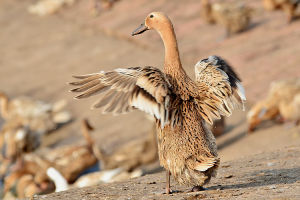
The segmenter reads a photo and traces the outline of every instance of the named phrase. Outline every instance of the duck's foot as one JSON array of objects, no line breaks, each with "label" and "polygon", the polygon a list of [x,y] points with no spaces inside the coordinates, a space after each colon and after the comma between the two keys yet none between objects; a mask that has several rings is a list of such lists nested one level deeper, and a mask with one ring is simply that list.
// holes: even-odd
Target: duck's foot
[{"label": "duck's foot", "polygon": [[207,190],[207,189],[201,186],[194,186],[191,191],[191,192],[195,192]]},{"label": "duck's foot", "polygon": [[172,194],[173,191],[169,188],[166,188],[164,195],[165,194]]},{"label": "duck's foot", "polygon": [[180,193],[183,191],[177,190],[171,190],[173,189],[167,190],[166,188],[165,192],[162,193],[165,194],[171,194]]}]

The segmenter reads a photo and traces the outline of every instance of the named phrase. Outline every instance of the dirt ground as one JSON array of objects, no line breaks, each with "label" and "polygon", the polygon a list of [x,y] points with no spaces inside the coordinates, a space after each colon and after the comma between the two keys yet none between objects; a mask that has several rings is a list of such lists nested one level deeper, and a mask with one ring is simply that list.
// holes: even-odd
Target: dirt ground
[{"label": "dirt ground", "polygon": [[[241,77],[247,93],[248,106],[265,96],[270,83],[275,80],[291,77],[300,77],[300,20],[288,25],[283,12],[264,12],[260,0],[244,1],[256,9],[251,27],[248,31],[228,39],[224,39],[224,29],[219,26],[208,26],[200,18],[199,0],[178,1],[150,0],[132,0],[129,5],[128,1],[122,0],[110,11],[101,13],[98,17],[91,17],[90,0],[79,0],[72,7],[64,8],[54,15],[42,17],[32,15],[27,12],[27,8],[35,0],[1,0],[0,8],[0,89],[13,97],[25,95],[50,102],[61,99],[68,100],[68,109],[74,114],[74,121],[46,137],[43,145],[58,146],[82,141],[82,137],[78,129],[81,118],[88,118],[97,130],[93,135],[98,145],[109,151],[134,139],[142,139],[149,130],[151,125],[145,115],[138,111],[122,116],[103,115],[97,110],[90,110],[89,107],[95,98],[79,101],[73,100],[73,95],[67,91],[71,88],[65,83],[72,80],[71,76],[122,67],[151,65],[161,67],[163,63],[163,46],[157,33],[149,32],[133,38],[129,35],[143,20],[148,13],[155,10],[165,11],[173,21],[178,38],[183,65],[189,74],[193,77],[193,66],[198,60],[213,54],[220,55],[230,62]],[[253,199],[265,197],[295,199],[299,198],[299,172],[300,162],[299,158],[300,132],[290,124],[282,125],[265,124],[260,130],[251,135],[247,135],[246,112],[237,111],[227,121],[227,133],[217,139],[222,165],[218,177],[209,185],[210,191],[190,195],[181,193],[169,197],[159,194],[163,187],[164,175],[160,174],[149,175],[135,180],[118,184],[106,185],[42,197],[50,199],[83,199],[92,199],[100,195],[108,199],[128,199],[130,194],[148,194],[149,198],[143,195],[146,199],[189,198],[205,197],[209,199],[232,198],[249,198]],[[232,178],[226,178],[230,173]],[[132,199],[142,199],[136,196]]]},{"label": "dirt ground", "polygon": [[217,178],[213,179],[207,187],[207,191],[195,192],[189,192],[189,188],[179,186],[173,182],[173,190],[178,191],[170,195],[163,194],[165,186],[165,176],[164,172],[133,179],[129,181],[110,184],[101,185],[93,187],[79,189],[74,189],[64,192],[41,196],[36,196],[32,199],[46,200],[59,199],[71,199],[78,200],[83,199],[87,200],[98,199],[117,199],[122,200],[129,199],[134,200],[145,199],[149,200],[176,199],[185,200],[208,199],[300,199],[300,159],[299,155],[300,151],[299,147],[291,146],[283,150],[253,155],[243,159],[222,163],[218,173]]}]

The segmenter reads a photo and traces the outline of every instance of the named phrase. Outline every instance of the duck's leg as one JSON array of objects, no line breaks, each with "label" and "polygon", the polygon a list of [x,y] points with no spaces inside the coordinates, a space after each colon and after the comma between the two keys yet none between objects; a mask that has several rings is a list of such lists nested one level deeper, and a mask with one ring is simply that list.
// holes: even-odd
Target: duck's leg
[{"label": "duck's leg", "polygon": [[170,175],[171,175],[170,171],[167,170],[166,173],[166,194],[170,194],[172,192],[170,188]]},{"label": "duck's leg", "polygon": [[292,22],[295,18],[294,17],[295,14],[294,13],[296,8],[295,5],[288,3],[284,3],[282,6],[282,7],[284,11],[288,16],[288,24]]}]

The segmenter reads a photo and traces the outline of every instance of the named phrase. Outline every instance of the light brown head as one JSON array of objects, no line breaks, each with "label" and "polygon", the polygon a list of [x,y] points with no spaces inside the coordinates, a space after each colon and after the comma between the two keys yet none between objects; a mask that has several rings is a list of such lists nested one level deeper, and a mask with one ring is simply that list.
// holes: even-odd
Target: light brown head
[{"label": "light brown head", "polygon": [[8,98],[8,97],[5,93],[0,91],[0,99]]},{"label": "light brown head", "polygon": [[171,21],[164,13],[158,12],[151,12],[145,19],[144,23],[141,24],[137,29],[132,32],[132,36],[143,33],[144,32],[152,29],[157,31],[161,37],[162,40],[164,44],[165,50],[165,55],[164,72],[170,74],[172,74],[172,76],[177,76],[178,79],[180,77],[184,79],[186,74],[182,67],[179,54],[177,41],[174,29]]},{"label": "light brown head", "polygon": [[248,129],[249,132],[253,132],[262,122],[268,120],[272,120],[276,118],[279,114],[278,106],[272,101],[269,101],[268,99],[266,100],[262,100],[258,102],[253,106],[251,108],[247,115]]},{"label": "light brown head", "polygon": [[164,13],[160,12],[152,12],[146,17],[144,23],[141,24],[137,29],[132,32],[132,36],[140,34],[148,30],[154,29],[160,33],[165,29],[173,27],[172,26],[172,24],[170,20]]}]

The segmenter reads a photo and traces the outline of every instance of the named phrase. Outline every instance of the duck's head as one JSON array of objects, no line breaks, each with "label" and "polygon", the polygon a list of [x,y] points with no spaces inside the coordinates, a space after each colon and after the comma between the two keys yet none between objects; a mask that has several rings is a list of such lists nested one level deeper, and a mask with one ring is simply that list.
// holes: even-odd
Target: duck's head
[{"label": "duck's head", "polygon": [[132,36],[140,34],[148,30],[149,30],[153,29],[159,31],[157,32],[161,32],[164,28],[171,26],[172,26],[170,19],[163,13],[161,12],[152,12],[146,17],[144,23],[141,24],[137,29],[132,32]]}]

